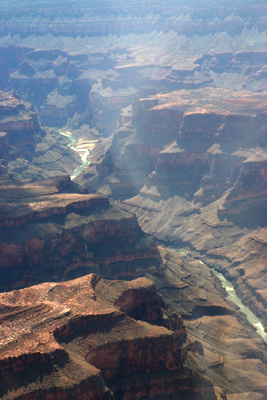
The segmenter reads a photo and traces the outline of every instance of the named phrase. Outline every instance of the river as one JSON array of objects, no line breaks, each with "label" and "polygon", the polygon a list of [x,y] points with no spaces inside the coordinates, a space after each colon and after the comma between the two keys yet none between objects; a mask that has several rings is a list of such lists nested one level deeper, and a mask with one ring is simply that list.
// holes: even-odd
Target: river
[{"label": "river", "polygon": [[224,277],[224,275],[218,272],[214,269],[212,267],[212,271],[216,277],[220,280],[222,286],[226,291],[228,295],[227,298],[228,299],[237,306],[239,307],[240,312],[241,312],[246,315],[246,317],[249,323],[255,328],[258,335],[262,337],[262,338],[267,344],[267,334],[264,330],[264,328],[262,324],[255,314],[246,306],[245,306],[237,295],[235,291],[231,282]]},{"label": "river", "polygon": [[[258,318],[248,307],[243,304],[241,300],[237,295],[235,290],[231,282],[225,278],[223,274],[218,272],[213,267],[211,269],[213,273],[219,280],[222,286],[226,291],[228,295],[226,298],[236,305],[239,309],[246,317],[249,323],[256,329],[256,333],[267,343],[267,335],[261,322]],[[180,249],[175,248],[176,251],[184,255],[188,254],[186,250]],[[205,264],[201,261],[198,261],[202,264]]]},{"label": "river", "polygon": [[[227,298],[239,308],[240,312],[246,315],[248,322],[256,329],[256,333],[267,343],[267,335],[262,324],[255,314],[246,306],[245,306],[237,295],[233,286],[230,281],[225,278],[224,275],[218,272],[213,268],[212,269],[213,274],[220,280],[222,286],[226,291],[228,295]],[[70,179],[73,179],[79,175],[88,163],[89,150],[86,148],[82,148],[75,146],[79,142],[72,136],[71,132],[67,131],[68,132],[60,132],[61,135],[68,137],[70,142],[68,146],[75,151],[78,152],[81,157],[82,162],[73,172]],[[174,249],[184,255],[187,255],[187,253],[184,249]],[[203,263],[202,260],[198,262]]]},{"label": "river", "polygon": [[72,136],[71,132],[67,131],[65,132],[59,132],[61,135],[67,137],[69,140],[68,148],[69,147],[73,150],[79,153],[80,157],[81,157],[82,163],[75,169],[70,177],[72,181],[75,177],[76,177],[83,171],[84,167],[88,165],[88,163],[89,149],[85,148],[77,147],[78,141]]}]

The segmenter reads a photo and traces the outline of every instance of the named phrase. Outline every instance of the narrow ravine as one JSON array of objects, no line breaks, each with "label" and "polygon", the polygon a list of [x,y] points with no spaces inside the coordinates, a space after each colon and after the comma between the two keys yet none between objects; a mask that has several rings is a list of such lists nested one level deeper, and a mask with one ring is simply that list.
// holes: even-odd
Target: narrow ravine
[{"label": "narrow ravine", "polygon": [[70,143],[68,145],[71,149],[79,153],[80,157],[81,157],[82,163],[75,169],[70,177],[72,181],[75,177],[76,177],[83,171],[84,167],[88,165],[88,161],[89,151],[88,149],[82,148],[75,146],[78,142],[72,135],[71,132],[67,131],[65,132],[58,132],[63,136],[64,136],[68,138]]},{"label": "narrow ravine", "polygon": [[222,286],[226,291],[228,295],[227,298],[228,299],[237,306],[242,313],[245,314],[248,321],[256,330],[257,334],[262,337],[262,338],[267,344],[267,334],[264,330],[264,328],[262,324],[255,314],[246,306],[245,306],[237,295],[234,288],[233,287],[232,283],[224,277],[224,275],[218,272],[214,269],[212,267],[212,271],[216,277],[220,280]]}]

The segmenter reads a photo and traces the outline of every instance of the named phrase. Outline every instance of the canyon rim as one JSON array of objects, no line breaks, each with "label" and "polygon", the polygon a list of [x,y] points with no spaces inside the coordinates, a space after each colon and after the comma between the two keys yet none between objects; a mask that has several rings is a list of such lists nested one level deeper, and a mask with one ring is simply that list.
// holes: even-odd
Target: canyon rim
[{"label": "canyon rim", "polygon": [[4,400],[104,399],[125,400],[265,400],[267,395],[267,331],[267,108],[266,85],[267,7],[264,1],[186,1],[181,0],[139,1],[3,0],[0,4],[0,397]]}]

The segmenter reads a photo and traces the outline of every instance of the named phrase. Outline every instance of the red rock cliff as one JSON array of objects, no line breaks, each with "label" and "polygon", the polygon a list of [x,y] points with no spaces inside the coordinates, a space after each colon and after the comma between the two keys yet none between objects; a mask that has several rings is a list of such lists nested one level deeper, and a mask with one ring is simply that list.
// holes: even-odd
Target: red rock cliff
[{"label": "red rock cliff", "polygon": [[[0,254],[1,262],[0,267],[4,275],[4,279],[1,283],[1,290],[25,286],[42,281],[67,279],[95,271],[111,278],[140,276],[147,271],[159,271],[161,260],[154,242],[143,233],[138,224],[135,216],[118,210],[110,206],[108,199],[104,196],[75,193],[75,184],[71,183],[69,177],[62,177],[34,183],[19,184],[15,181],[3,181],[1,188],[2,198],[0,216]],[[71,193],[66,193],[68,186]]]},{"label": "red rock cliff", "polygon": [[[1,322],[0,395],[3,400],[47,398],[52,399],[66,399],[70,397],[77,399],[130,399],[153,398],[159,395],[163,398],[179,396],[188,396],[192,399],[215,399],[214,391],[210,381],[199,376],[183,366],[180,349],[177,345],[175,333],[161,326],[157,326],[131,318],[114,306],[119,298],[124,300],[131,299],[132,292],[150,289],[150,308],[153,308],[153,298],[157,305],[158,300],[151,281],[139,279],[130,283],[105,281],[93,274],[75,280],[63,283],[47,283],[29,288],[0,295],[1,308],[0,313]],[[117,296],[112,287],[118,289]]]}]

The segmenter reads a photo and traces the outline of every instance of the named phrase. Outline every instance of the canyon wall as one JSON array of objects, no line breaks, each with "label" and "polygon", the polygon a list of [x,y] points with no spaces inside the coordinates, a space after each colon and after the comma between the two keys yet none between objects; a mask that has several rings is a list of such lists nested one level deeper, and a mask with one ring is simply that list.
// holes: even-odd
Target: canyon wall
[{"label": "canyon wall", "polygon": [[37,179],[61,175],[71,174],[74,168],[80,164],[80,158],[77,154],[67,147],[68,140],[62,136],[55,130],[50,131],[43,126],[31,104],[21,99],[16,93],[12,92],[0,91],[0,154],[1,158],[0,163],[0,175],[9,174],[19,179]]},{"label": "canyon wall", "polygon": [[[180,321],[180,331],[174,332],[161,326],[151,325],[151,322],[162,319],[164,305],[156,293],[152,282],[145,278],[130,282],[104,280],[98,276],[92,274],[81,278],[63,283],[46,283],[22,290],[1,294],[1,327],[2,333],[0,371],[0,394],[2,399],[32,399],[37,398],[66,399],[70,396],[79,399],[118,399],[141,398],[168,398],[187,397],[193,399],[216,399],[211,382],[183,366],[181,345],[185,339],[184,327]],[[131,314],[139,315],[142,320],[136,320],[119,310],[127,303],[131,304]],[[147,303],[155,316],[146,322],[148,314],[142,312]],[[165,322],[168,322],[168,310],[165,314]],[[140,308],[140,299],[144,306]],[[141,295],[145,290],[146,296]]]},{"label": "canyon wall", "polygon": [[24,184],[12,180],[4,180],[1,185],[2,198],[0,223],[1,227],[1,269],[3,278],[1,282],[1,290],[25,286],[44,281],[67,279],[94,271],[106,276],[115,278],[122,277],[132,278],[141,275],[146,271],[160,271],[161,260],[155,244],[139,227],[135,216],[118,210],[111,206],[105,196],[78,193],[77,185],[73,184],[69,177],[64,177]]},{"label": "canyon wall", "polygon": [[[232,279],[240,295],[265,322],[266,298],[261,284],[254,286],[252,275],[257,282],[264,276],[266,251],[265,239],[261,242],[251,239],[258,236],[265,238],[266,213],[267,200],[266,193],[266,155],[265,148],[261,146],[262,140],[267,135],[262,102],[253,97],[244,99],[239,91],[239,103],[235,100],[231,105],[232,111],[225,109],[224,113],[217,113],[216,108],[221,106],[221,99],[214,103],[210,112],[206,109],[196,112],[197,103],[201,107],[203,99],[199,96],[197,101],[192,99],[190,111],[188,101],[182,103],[186,98],[185,93],[173,92],[168,94],[151,95],[147,101],[150,107],[147,118],[150,122],[150,111],[158,112],[159,119],[162,113],[162,109],[171,108],[174,112],[181,112],[183,106],[186,110],[182,118],[170,126],[177,132],[174,141],[158,150],[154,158],[154,171],[150,172],[143,180],[144,185],[137,195],[131,198],[124,198],[119,207],[135,212],[143,229],[163,241],[190,248],[193,254],[197,254],[211,265],[220,270]],[[133,114],[132,137],[138,137],[137,116]],[[247,114],[241,113],[245,104],[253,106]],[[242,243],[246,243],[243,254],[238,250]],[[119,194],[112,188],[112,196],[120,198]],[[151,145],[157,141],[157,133],[155,133]],[[114,167],[115,178],[120,178]],[[145,101],[140,99],[140,108]],[[153,133],[153,122],[149,131]],[[113,144],[117,144],[115,133]],[[113,151],[115,161],[118,154]],[[147,156],[144,151],[143,156],[146,161]],[[259,269],[252,268],[259,264]]]},{"label": "canyon wall", "polygon": [[[102,6],[99,2],[78,0],[73,8],[69,0],[47,6],[47,1],[11,0],[9,6],[0,5],[0,158],[1,190],[0,213],[1,323],[0,395],[5,399],[67,398],[88,399],[172,399],[263,400],[266,396],[266,345],[242,314],[226,299],[226,294],[209,267],[219,270],[231,281],[238,294],[266,326],[266,55],[265,4],[245,0],[236,3],[199,0],[198,8],[182,7],[169,0],[136,4],[127,0],[118,7]],[[74,170],[81,162],[79,153],[87,157],[76,176]],[[94,274],[110,279],[139,279],[127,282],[106,280]],[[157,247],[153,238],[172,248]],[[79,154],[70,148],[72,142]]]}]

